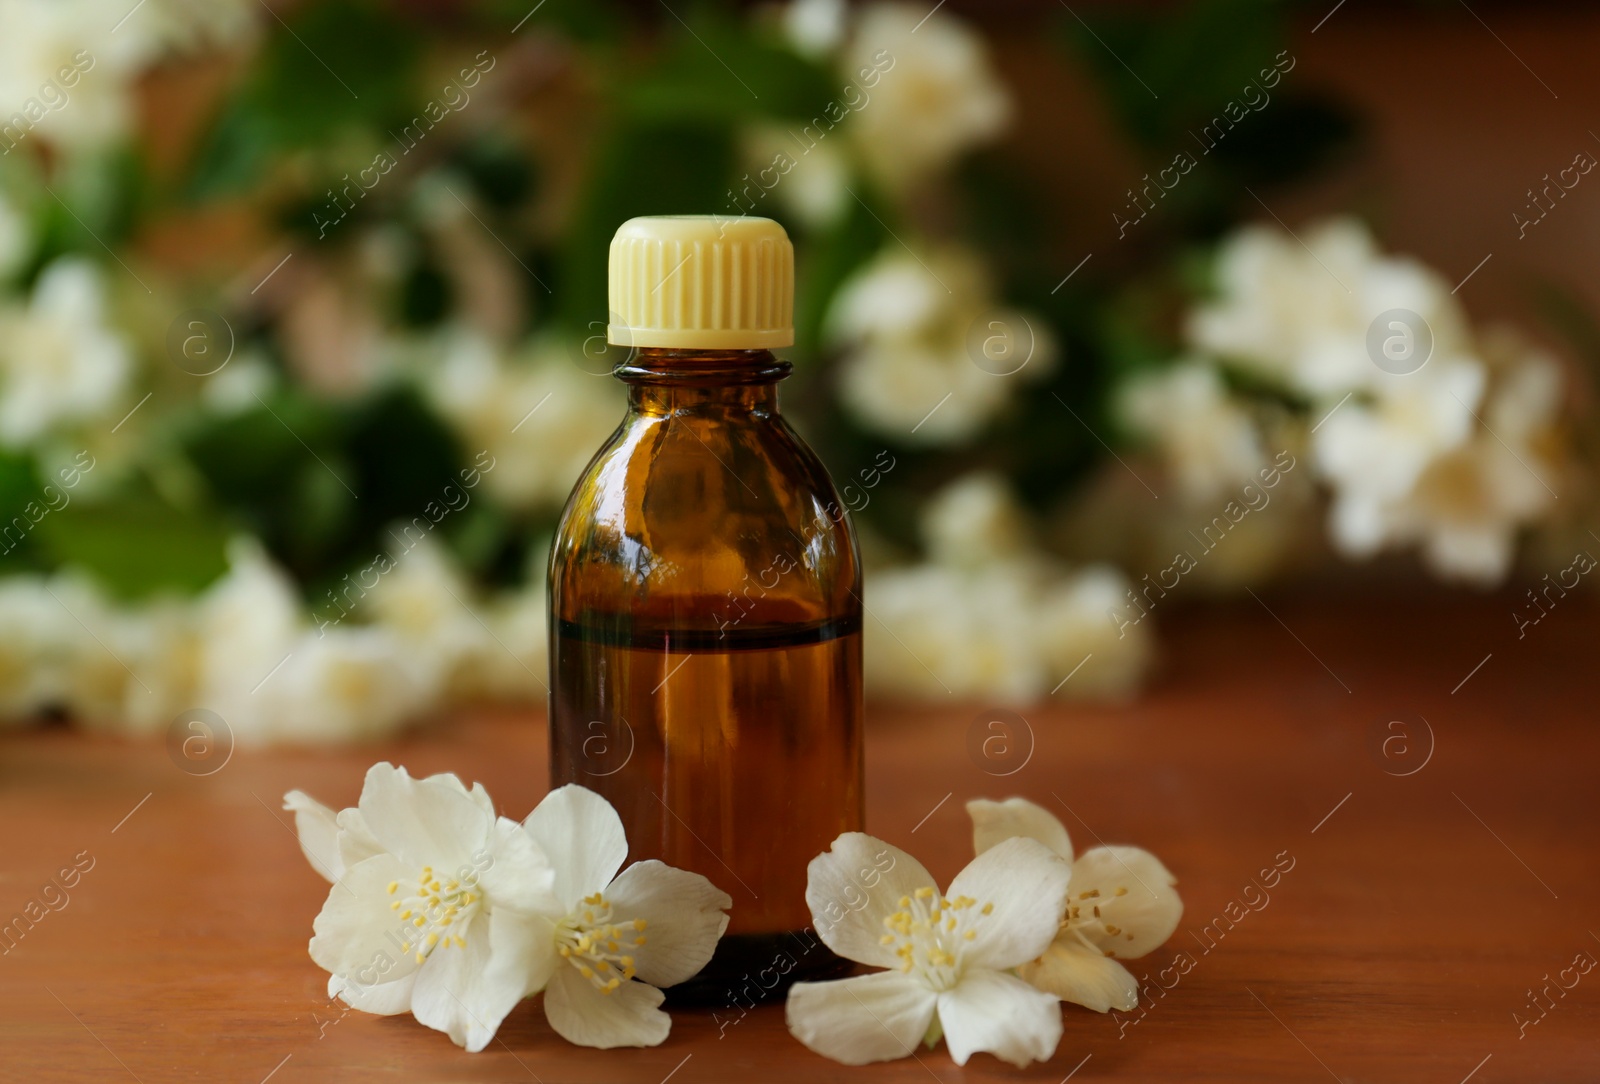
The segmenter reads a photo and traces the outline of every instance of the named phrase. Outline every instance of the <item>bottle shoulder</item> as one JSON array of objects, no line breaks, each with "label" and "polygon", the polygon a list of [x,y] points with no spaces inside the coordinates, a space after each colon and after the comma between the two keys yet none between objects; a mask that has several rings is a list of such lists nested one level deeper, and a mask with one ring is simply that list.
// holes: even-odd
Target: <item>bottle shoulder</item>
[{"label": "bottle shoulder", "polygon": [[589,464],[564,508],[553,545],[550,568],[552,608],[559,619],[580,620],[585,613],[615,612],[688,624],[723,624],[731,612],[757,624],[782,624],[859,613],[859,556],[846,509],[818,457],[778,413],[729,416],[698,412],[630,416]]}]

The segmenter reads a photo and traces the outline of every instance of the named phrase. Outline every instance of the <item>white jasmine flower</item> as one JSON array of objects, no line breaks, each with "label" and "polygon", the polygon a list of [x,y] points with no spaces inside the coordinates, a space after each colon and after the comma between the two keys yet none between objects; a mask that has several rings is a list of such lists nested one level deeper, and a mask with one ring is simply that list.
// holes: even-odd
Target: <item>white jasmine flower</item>
[{"label": "white jasmine flower", "polygon": [[467,446],[487,450],[496,465],[483,476],[486,489],[515,507],[560,506],[598,446],[617,427],[624,410],[622,390],[610,377],[586,373],[552,343],[538,343],[516,360],[505,359],[490,343],[473,337],[459,336],[447,343],[445,355],[427,383],[434,404],[456,426]]},{"label": "white jasmine flower", "polygon": [[1100,1012],[1132,1009],[1138,1003],[1138,981],[1116,960],[1141,957],[1163,944],[1172,935],[1182,915],[1182,903],[1174,888],[1176,880],[1151,853],[1129,846],[1095,847],[1076,859],[1066,829],[1049,811],[1020,797],[1004,801],[974,800],[966,805],[974,826],[974,846],[980,856],[1021,838],[1036,841],[1071,864],[1071,892],[1056,935],[1046,949],[1016,970],[1019,976],[1042,991]]},{"label": "white jasmine flower", "polygon": [[[1054,344],[1042,319],[1010,310],[996,303],[986,269],[975,252],[953,247],[930,252],[925,258],[887,249],[844,283],[835,296],[828,317],[829,337],[848,346],[839,369],[840,399],[863,421],[908,443],[947,444],[971,437],[1001,411],[1019,383],[1048,374],[1055,361]],[[1006,343],[1000,349],[1015,352],[1001,364],[981,368],[973,354],[986,336],[972,334],[980,323]]]},{"label": "white jasmine flower", "polygon": [[943,168],[961,153],[1000,134],[1011,117],[1011,102],[992,66],[982,39],[954,16],[906,3],[874,3],[863,8],[842,60],[843,69],[851,75],[878,64],[881,75],[865,103],[844,122],[853,142],[878,179],[890,188],[904,188],[930,172]]},{"label": "white jasmine flower", "polygon": [[48,267],[40,277],[27,308],[0,308],[0,442],[13,447],[28,444],[59,425],[105,420],[119,407],[131,374],[132,359],[127,344],[106,322],[103,280],[97,266],[79,257],[63,257]]},{"label": "white jasmine flower", "polygon": [[1253,481],[1267,460],[1254,419],[1228,391],[1216,369],[1199,360],[1191,359],[1131,381],[1120,393],[1120,408],[1129,425],[1153,439],[1186,501],[1193,503],[1208,503]]},{"label": "white jasmine flower", "polygon": [[850,1065],[895,1059],[914,1053],[916,1044],[943,1036],[953,1061],[964,1066],[973,1053],[983,1050],[1018,1067],[1052,1056],[1063,1030],[1056,997],[1031,987],[1009,971],[1041,955],[1051,944],[1065,909],[1071,867],[1033,839],[1010,839],[978,855],[940,894],[932,877],[913,856],[862,833],[846,833],[809,864],[806,898],[819,936],[832,951],[848,959],[887,970],[831,982],[795,984],[789,992],[786,1015],[790,1033],[815,1052]]},{"label": "white jasmine flower", "polygon": [[301,844],[314,869],[334,882],[315,924],[309,954],[330,974],[329,993],[362,1010],[389,1016],[410,1011],[420,1023],[444,1032],[469,1051],[483,1050],[506,1015],[529,991],[529,963],[537,951],[541,926],[532,909],[549,894],[556,874],[531,838],[515,821],[497,816],[481,785],[469,790],[452,774],[413,780],[404,769],[382,762],[368,771],[358,806],[336,815],[297,790],[285,796],[285,808],[295,811]]},{"label": "white jasmine flower", "polygon": [[530,989],[544,987],[544,1009],[551,1027],[574,1044],[600,1048],[658,1045],[670,1032],[670,1018],[658,1008],[664,998],[658,987],[674,985],[691,977],[705,966],[727,924],[731,898],[703,877],[653,860],[635,863],[618,875],[628,849],[621,820],[606,799],[584,788],[570,784],[548,794],[524,822],[527,834],[548,855],[555,872],[552,889],[539,906],[542,936],[530,950]]}]

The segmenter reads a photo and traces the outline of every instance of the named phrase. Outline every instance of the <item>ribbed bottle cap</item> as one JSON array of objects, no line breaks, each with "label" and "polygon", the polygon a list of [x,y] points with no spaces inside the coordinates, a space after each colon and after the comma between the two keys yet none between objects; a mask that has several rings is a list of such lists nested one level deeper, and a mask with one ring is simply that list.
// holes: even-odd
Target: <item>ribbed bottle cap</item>
[{"label": "ribbed bottle cap", "polygon": [[679,349],[763,349],[793,344],[793,247],[781,225],[767,218],[686,215],[641,217],[626,221],[616,232],[609,251],[609,342],[625,346]]}]

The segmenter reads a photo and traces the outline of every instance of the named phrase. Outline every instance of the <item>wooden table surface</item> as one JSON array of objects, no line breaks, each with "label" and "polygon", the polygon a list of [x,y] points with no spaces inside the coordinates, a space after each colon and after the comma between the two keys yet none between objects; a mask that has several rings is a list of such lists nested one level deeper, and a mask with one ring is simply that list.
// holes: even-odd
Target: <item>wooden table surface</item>
[{"label": "wooden table surface", "polygon": [[[1024,708],[1034,748],[1020,771],[968,756],[968,729],[983,704],[872,709],[868,740],[869,830],[914,852],[943,880],[969,856],[966,797],[1023,794],[1057,809],[1081,850],[1097,841],[1137,843],[1158,853],[1178,876],[1187,912],[1170,945],[1132,966],[1151,979],[1145,1012],[1111,1017],[1066,1005],[1066,1032],[1054,1060],[1020,1072],[981,1054],[960,1070],[940,1048],[890,1065],[850,1069],[819,1059],[786,1035],[780,1006],[738,1014],[678,1011],[670,1039],[655,1050],[598,1052],[571,1047],[552,1033],[535,1001],[516,1008],[487,1052],[471,1056],[409,1019],[339,1013],[305,947],[326,886],[303,862],[279,796],[299,786],[338,806],[354,803],[364,769],[377,758],[484,781],[504,812],[521,817],[544,791],[544,730],[539,716],[477,713],[372,749],[235,752],[222,769],[202,778],[179,769],[164,746],[88,737],[59,728],[0,736],[0,916],[24,907],[63,865],[93,865],[0,963],[0,1080],[407,1081],[730,1081],[1195,1080],[1496,1082],[1600,1080],[1600,975],[1570,969],[1580,953],[1600,960],[1600,732],[1596,731],[1594,645],[1600,610],[1572,597],[1519,641],[1508,596],[1372,594],[1349,597],[1278,595],[1163,615],[1163,667],[1147,695],[1129,706]],[[1264,895],[1251,885],[1273,861],[1292,866]]]}]

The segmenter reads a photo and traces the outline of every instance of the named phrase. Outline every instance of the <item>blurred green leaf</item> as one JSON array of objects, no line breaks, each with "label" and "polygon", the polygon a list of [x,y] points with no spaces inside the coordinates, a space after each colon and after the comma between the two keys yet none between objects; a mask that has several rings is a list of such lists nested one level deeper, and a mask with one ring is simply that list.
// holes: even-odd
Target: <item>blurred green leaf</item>
[{"label": "blurred green leaf", "polygon": [[1278,52],[1284,48],[1284,0],[1197,0],[1157,19],[1142,11],[1096,10],[1088,21],[1071,12],[1060,20],[1070,44],[1097,77],[1116,116],[1128,134],[1148,152],[1170,154],[1193,145],[1185,131],[1212,118],[1265,68],[1270,69]]},{"label": "blurred green leaf", "polygon": [[583,327],[589,320],[604,319],[607,312],[607,262],[610,239],[621,222],[639,215],[686,213],[737,213],[728,203],[727,187],[733,172],[734,154],[731,132],[724,126],[693,121],[667,123],[638,121],[616,124],[602,141],[583,202],[572,219],[562,252],[562,279],[557,285],[559,310],[570,327]]},{"label": "blurred green leaf", "polygon": [[509,32],[516,27],[519,34],[532,32],[558,33],[579,42],[608,44],[620,37],[624,19],[613,0],[488,0],[477,0],[481,19],[500,32]]},{"label": "blurred green leaf", "polygon": [[1096,78],[1114,117],[1151,172],[1170,165],[1179,154],[1191,156],[1195,163],[1163,197],[1137,235],[1144,248],[1158,248],[1173,236],[1211,238],[1258,209],[1249,189],[1297,180],[1331,163],[1355,144],[1359,129],[1349,110],[1296,85],[1302,78],[1285,33],[1286,0],[1196,0],[1160,21],[1135,13],[1096,12],[1089,23],[1075,16],[1061,19],[1067,40]]},{"label": "blurred green leaf", "polygon": [[1546,322],[1567,341],[1590,372],[1592,378],[1600,383],[1600,322],[1590,308],[1572,288],[1551,280],[1543,279],[1533,283],[1532,296]]},{"label": "blurred green leaf", "polygon": [[[871,208],[850,197],[839,220],[829,228],[812,235],[798,254],[795,324],[796,332],[795,354],[807,359],[819,357],[824,351],[824,328],[828,308],[839,286],[886,245],[892,242],[889,232],[875,215],[889,214],[885,207]],[[869,190],[856,189],[857,194],[872,203],[874,197]]]},{"label": "blurred green leaf", "polygon": [[47,502],[32,456],[0,449],[0,570],[8,574],[40,567],[41,559],[32,537],[32,519],[26,513],[29,504],[36,501],[43,507]]},{"label": "blurred green leaf", "polygon": [[93,503],[76,501],[43,519],[34,530],[41,548],[53,565],[69,565],[89,572],[113,594],[134,600],[164,590],[197,592],[225,572],[228,530],[215,517],[173,508],[151,498],[131,495]]},{"label": "blurred green leaf", "polygon": [[[203,424],[184,441],[187,453],[207,482],[214,502],[252,530],[303,583],[318,584],[353,566],[368,564],[380,550],[391,550],[390,525],[428,515],[429,504],[444,505],[446,487],[458,484],[457,472],[466,461],[454,434],[409,387],[395,385],[356,403],[330,403],[282,391],[258,409]],[[447,542],[458,526],[446,517],[438,541]]]},{"label": "blurred green leaf", "polygon": [[779,120],[808,120],[818,117],[840,89],[830,72],[764,37],[743,18],[730,16],[714,5],[701,5],[668,10],[672,17],[663,22],[669,41],[659,58],[619,88],[618,103],[633,119],[677,121],[694,118],[726,122],[764,118]]},{"label": "blurred green leaf", "polygon": [[202,149],[190,179],[189,194],[196,199],[212,198],[243,189],[262,178],[267,166],[287,152],[299,149],[336,147],[341,139],[373,137],[412,117],[419,103],[413,90],[420,37],[394,10],[370,0],[326,0],[300,6],[283,24],[268,22],[269,38],[244,81],[224,107]]}]

